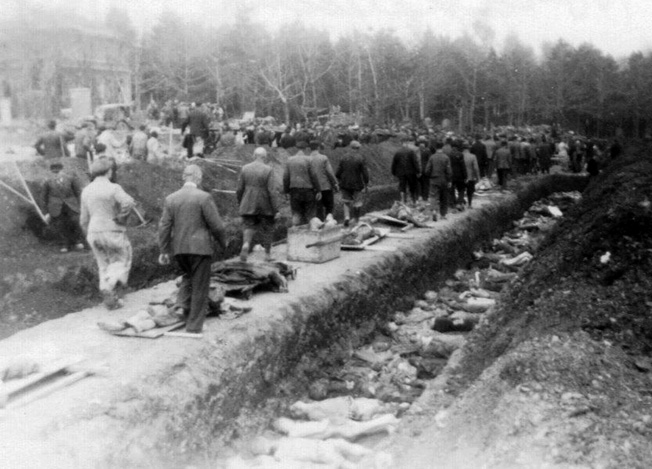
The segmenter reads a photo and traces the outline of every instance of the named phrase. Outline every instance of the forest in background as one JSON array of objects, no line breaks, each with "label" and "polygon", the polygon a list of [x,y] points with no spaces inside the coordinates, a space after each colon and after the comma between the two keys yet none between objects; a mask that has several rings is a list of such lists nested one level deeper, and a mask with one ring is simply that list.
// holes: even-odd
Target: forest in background
[{"label": "forest in background", "polygon": [[575,47],[561,39],[554,43],[543,44],[539,52],[526,45],[516,35],[507,35],[498,49],[497,33],[484,23],[476,21],[471,29],[457,39],[438,34],[436,25],[409,44],[389,29],[358,31],[333,40],[327,32],[296,22],[284,25],[272,32],[262,24],[252,22],[242,8],[232,24],[208,27],[174,12],[163,11],[150,31],[138,35],[126,12],[113,7],[107,13],[103,27],[113,30],[127,46],[132,77],[131,84],[136,105],[144,109],[153,98],[160,105],[171,99],[220,103],[227,117],[240,117],[244,112],[253,111],[259,116],[271,115],[285,122],[300,121],[326,113],[333,107],[359,116],[364,123],[380,125],[431,118],[435,124],[448,118],[456,128],[469,131],[500,125],[520,126],[542,124],[556,124],[589,136],[611,136],[621,129],[629,136],[644,137],[652,131],[652,53],[633,52],[629,57],[617,60],[588,43]]}]

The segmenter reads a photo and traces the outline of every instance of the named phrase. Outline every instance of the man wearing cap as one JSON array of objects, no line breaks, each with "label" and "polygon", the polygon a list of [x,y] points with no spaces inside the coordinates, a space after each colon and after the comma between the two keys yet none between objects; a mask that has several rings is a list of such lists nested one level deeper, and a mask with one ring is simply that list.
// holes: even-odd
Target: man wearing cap
[{"label": "man wearing cap", "polygon": [[317,217],[324,221],[327,215],[333,213],[334,207],[334,193],[339,191],[339,186],[330,162],[327,156],[319,152],[320,146],[319,140],[311,140],[309,144],[311,152],[310,157],[310,162],[317,177],[321,188],[321,200],[317,202]]},{"label": "man wearing cap", "polygon": [[257,231],[260,233],[267,261],[271,260],[271,248],[274,222],[277,215],[279,206],[272,168],[267,163],[267,151],[262,147],[258,147],[254,152],[254,161],[242,167],[238,180],[236,195],[239,206],[239,213],[243,222],[243,243],[240,255],[240,260],[246,263],[248,254],[253,246],[253,239]]},{"label": "man wearing cap", "polygon": [[122,306],[122,301],[119,297],[119,290],[126,286],[132,262],[132,248],[127,236],[124,222],[134,207],[134,200],[118,184],[111,182],[115,169],[114,162],[109,158],[101,158],[94,161],[91,165],[90,170],[92,182],[84,188],[81,194],[81,209],[80,224],[95,257],[98,267],[99,275],[99,287],[104,299],[104,303],[108,309],[115,309]]},{"label": "man wearing cap", "polygon": [[352,141],[349,147],[351,151],[346,153],[339,164],[335,175],[339,182],[339,186],[342,194],[344,217],[344,226],[349,226],[351,215],[353,215],[354,223],[358,222],[363,204],[362,191],[367,190],[369,183],[369,173],[364,159],[359,152],[361,145],[358,141]]},{"label": "man wearing cap", "polygon": [[289,197],[292,214],[292,224],[295,226],[306,224],[316,215],[316,201],[321,200],[321,187],[318,179],[310,162],[310,157],[303,152],[309,145],[303,140],[295,142],[298,149],[296,154],[288,159],[283,176],[283,184],[284,192]]},{"label": "man wearing cap", "polygon": [[48,131],[39,137],[34,146],[39,155],[42,155],[45,159],[57,158],[66,156],[70,156],[67,146],[65,144],[63,136],[60,132],[56,131],[56,121],[50,120],[47,125]]},{"label": "man wearing cap", "polygon": [[73,174],[62,171],[63,165],[59,162],[54,162],[49,165],[52,175],[45,183],[44,190],[44,203],[46,215],[46,222],[51,223],[64,245],[60,251],[64,253],[74,248],[78,250],[84,250],[83,235],[79,223],[81,185],[78,178]]},{"label": "man wearing cap", "polygon": [[398,179],[399,183],[399,190],[401,202],[407,203],[406,190],[408,190],[413,203],[416,203],[418,196],[418,181],[421,171],[419,162],[415,151],[410,148],[410,140],[406,135],[403,139],[403,146],[395,153],[392,161],[391,170],[392,175]]},{"label": "man wearing cap", "polygon": [[213,254],[213,238],[223,249],[226,245],[225,232],[223,224],[211,195],[199,188],[202,180],[202,171],[198,165],[188,165],[183,172],[184,185],[181,189],[166,197],[158,231],[160,252],[159,264],[168,265],[172,255],[183,272],[183,274],[177,297],[176,310],[186,317],[186,333],[198,334],[202,332],[203,323],[207,313],[210,282],[211,261]]}]

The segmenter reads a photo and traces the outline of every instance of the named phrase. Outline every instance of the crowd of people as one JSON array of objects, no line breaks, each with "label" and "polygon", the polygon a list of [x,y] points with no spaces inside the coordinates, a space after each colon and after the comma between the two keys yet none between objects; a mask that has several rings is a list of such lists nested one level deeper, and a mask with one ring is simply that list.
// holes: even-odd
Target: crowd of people
[{"label": "crowd of people", "polygon": [[[271,260],[272,236],[281,205],[280,197],[284,194],[290,205],[292,226],[306,225],[315,218],[334,223],[335,193],[341,193],[344,227],[358,224],[370,182],[367,164],[359,149],[366,145],[397,138],[402,144],[392,157],[391,173],[396,178],[401,202],[408,205],[429,204],[433,221],[445,219],[449,210],[472,208],[476,185],[483,179],[496,180],[501,190],[506,190],[509,175],[548,173],[554,162],[575,173],[586,172],[595,177],[606,158],[617,158],[623,150],[617,139],[609,147],[605,142],[582,138],[570,133],[560,137],[548,128],[533,130],[504,128],[488,134],[456,135],[449,131],[408,125],[383,128],[359,126],[297,125],[272,128],[262,123],[222,131],[205,107],[197,103],[177,115],[183,136],[184,157],[188,159],[206,154],[211,141],[231,145],[252,142],[256,145],[252,162],[243,166],[238,178],[236,193],[243,229],[243,239],[240,260],[246,262],[258,235],[267,260]],[[90,247],[98,264],[100,292],[108,309],[120,307],[122,293],[127,283],[132,260],[132,252],[125,225],[136,204],[115,180],[118,164],[125,161],[122,151],[131,158],[155,163],[164,157],[156,130],[142,124],[128,139],[124,129],[108,127],[96,132],[93,123],[87,122],[81,125],[72,139],[73,151],[69,151],[66,136],[57,130],[53,120],[35,145],[37,152],[51,161],[52,176],[45,184],[45,216],[64,236],[63,252]],[[183,188],[166,198],[159,226],[160,264],[169,264],[173,257],[183,273],[176,309],[186,320],[188,333],[201,333],[206,308],[213,240],[225,247],[224,226],[211,195],[201,190],[202,169],[194,164],[187,164],[183,172]],[[78,179],[62,170],[59,158],[72,155],[87,160],[92,182],[82,190]],[[269,147],[285,148],[291,155],[283,169],[282,189],[277,188],[268,157]],[[333,167],[324,149],[345,148],[337,168]]]}]

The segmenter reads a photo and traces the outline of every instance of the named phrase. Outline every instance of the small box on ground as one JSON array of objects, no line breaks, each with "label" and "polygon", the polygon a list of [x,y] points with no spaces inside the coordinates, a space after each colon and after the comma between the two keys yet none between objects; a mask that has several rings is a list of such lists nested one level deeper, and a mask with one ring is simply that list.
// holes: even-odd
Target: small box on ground
[{"label": "small box on ground", "polygon": [[314,263],[322,263],[340,257],[340,249],[342,234],[341,227],[337,226],[326,228],[316,231],[310,231],[308,225],[288,228],[287,261],[294,261]]}]

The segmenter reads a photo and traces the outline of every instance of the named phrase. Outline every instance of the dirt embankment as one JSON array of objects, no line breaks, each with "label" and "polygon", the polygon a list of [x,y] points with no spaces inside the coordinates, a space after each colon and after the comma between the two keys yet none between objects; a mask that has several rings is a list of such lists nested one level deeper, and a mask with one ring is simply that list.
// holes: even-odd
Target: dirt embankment
[{"label": "dirt embankment", "polygon": [[417,440],[407,451],[412,453],[409,467],[425,467],[434,455],[430,447],[445,448],[435,456],[443,467],[649,467],[649,457],[652,451],[652,320],[650,315],[652,304],[652,161],[646,148],[633,151],[621,160],[612,163],[601,176],[590,182],[581,201],[554,230],[523,274],[507,291],[502,305],[485,325],[472,334],[453,378],[447,385],[448,393],[433,395],[432,402],[444,403],[446,396],[458,396],[452,408],[436,416],[437,405],[414,419],[439,423],[419,433]]},{"label": "dirt embankment", "polygon": [[[0,338],[47,320],[87,307],[99,301],[95,263],[89,251],[61,254],[55,236],[41,221],[35,211],[19,198],[3,189],[0,193],[0,231],[3,235],[0,244],[0,306],[4,312],[0,319]],[[125,190],[137,200],[139,209],[151,223],[144,227],[138,227],[139,221],[133,215],[128,235],[134,247],[134,260],[129,282],[132,288],[140,288],[176,275],[174,267],[161,267],[156,262],[158,254],[156,230],[165,197],[180,187],[183,162],[171,161],[162,166],[155,166],[139,161],[120,167],[118,180]],[[379,145],[364,146],[361,151],[368,163],[373,184],[367,203],[368,210],[385,207],[394,195],[394,188],[386,185],[393,181],[390,173],[391,157],[398,146],[390,141]],[[218,254],[219,258],[231,257],[239,252],[242,238],[235,195],[212,192],[220,213],[226,221],[228,242],[226,250]],[[204,188],[209,191],[213,189],[235,190],[238,173],[208,160],[199,162],[204,171]],[[48,162],[41,160],[19,162],[19,167],[37,201],[42,202],[43,184],[49,173]],[[253,144],[225,149],[220,149],[212,156],[248,163],[254,150]],[[281,187],[283,166],[289,155],[284,149],[268,149],[278,185]],[[64,170],[75,172],[85,185],[88,181],[87,162],[76,158],[64,158]],[[22,192],[21,184],[13,164],[0,165],[0,178]],[[284,239],[289,221],[289,207],[283,198],[282,219],[277,225],[275,240]],[[347,149],[326,150],[335,169]],[[341,217],[339,203],[335,217]]]}]

